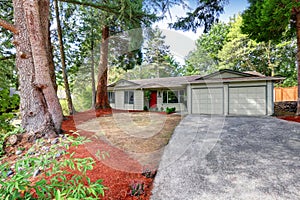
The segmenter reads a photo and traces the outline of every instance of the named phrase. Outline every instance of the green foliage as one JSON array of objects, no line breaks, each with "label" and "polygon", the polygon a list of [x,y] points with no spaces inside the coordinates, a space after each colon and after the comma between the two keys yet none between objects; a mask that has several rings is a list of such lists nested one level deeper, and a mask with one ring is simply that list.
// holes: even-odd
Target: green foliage
[{"label": "green foliage", "polygon": [[143,109],[144,111],[148,111],[148,107],[145,105]]},{"label": "green foliage", "polygon": [[148,28],[145,32],[145,39],[143,48],[144,54],[143,61],[142,65],[138,65],[133,69],[127,71],[126,75],[126,79],[144,79],[156,77],[156,78],[161,77],[172,77],[180,75],[181,71],[181,67],[179,63],[175,60],[173,56],[170,52],[169,46],[165,42],[165,37],[166,37],[158,27],[152,29]]},{"label": "green foliage", "polygon": [[110,156],[109,152],[105,151],[102,151],[98,150],[95,155],[98,160],[103,160],[107,158],[110,158]]},{"label": "green foliage", "polygon": [[[295,32],[295,17],[296,12],[293,12],[294,8],[299,9],[299,2],[295,1],[285,0],[263,0],[265,1],[257,0],[249,1],[250,5],[247,10],[243,14],[243,18],[244,20],[242,28],[243,33],[247,33],[251,39],[254,39],[258,41],[263,41],[267,42],[270,40],[277,41],[277,42],[281,40],[286,32],[289,31]],[[290,27],[291,29],[287,29]]]},{"label": "green foliage", "polygon": [[176,110],[176,108],[174,107],[171,108],[167,107],[166,110],[166,114],[170,114],[175,112]]},{"label": "green foliage", "polygon": [[134,181],[130,184],[129,188],[130,187],[129,195],[130,194],[132,196],[139,196],[143,194],[144,192],[144,183],[136,181]]},{"label": "green foliage", "polygon": [[70,115],[69,114],[69,111],[67,101],[66,99],[60,99],[59,102],[60,100],[60,104],[61,106],[63,111],[63,115],[66,116]]},{"label": "green foliage", "polygon": [[74,89],[74,93],[73,91],[74,97],[73,101],[74,103],[75,109],[78,111],[84,111],[90,109],[92,105],[92,89],[90,85],[86,86],[87,84],[78,80],[74,83],[78,83],[76,87]]},{"label": "green foliage", "polygon": [[202,26],[203,28],[204,26],[204,31],[205,33],[209,31],[211,27],[214,23],[218,22],[218,17],[222,14],[224,10],[224,6],[228,3],[228,0],[198,0],[197,2],[197,6],[193,12],[188,12],[185,17],[180,17],[175,23],[170,25],[172,28],[186,30],[191,30],[195,32],[196,32],[197,28]]},{"label": "green foliage", "polygon": [[10,125],[10,121],[14,116],[13,112],[16,112],[19,106],[20,100],[19,96],[15,94],[11,96],[10,93],[9,89],[4,89],[0,90],[0,134],[6,133],[7,131],[11,131],[13,127],[14,126]]},{"label": "green foliage", "polygon": [[[13,35],[12,33],[1,26],[0,27],[0,39],[1,37],[0,44],[0,87],[3,88],[8,88],[13,85],[17,85],[17,77],[16,73],[14,59],[15,61],[15,52],[14,47],[11,41],[13,40]],[[13,12],[12,1],[0,1],[0,18],[7,21],[11,23],[13,23]]]},{"label": "green foliage", "polygon": [[[107,188],[102,185],[102,180],[97,180],[96,182],[92,182],[87,175],[87,171],[92,170],[94,162],[93,158],[78,158],[74,157],[74,153],[70,154],[62,149],[68,149],[71,144],[79,145],[87,141],[82,137],[72,138],[74,137],[68,137],[66,142],[62,141],[56,145],[52,145],[48,153],[43,153],[37,157],[31,156],[30,152],[31,152],[37,149],[30,149],[23,159],[19,159],[14,165],[15,173],[7,178],[7,174],[11,169],[10,163],[5,163],[0,165],[0,171],[2,172],[0,175],[0,195],[1,199],[66,199],[99,199],[99,195],[104,196],[104,190]],[[43,173],[37,181],[33,183],[30,181],[33,177],[38,176],[39,173]],[[39,151],[44,143],[43,139],[37,142]],[[66,156],[60,160],[56,159],[58,153]],[[77,169],[79,173],[74,174],[70,172]],[[32,193],[33,189],[38,197],[37,198]],[[71,178],[67,178],[67,175],[72,175]]]},{"label": "green foliage", "polygon": [[196,47],[197,47],[194,51],[190,52],[185,61],[186,65],[183,70],[183,75],[192,75],[199,74],[203,75],[211,73],[218,69],[218,64],[220,60],[218,53],[223,47],[227,40],[227,35],[229,31],[229,25],[222,23],[218,23],[213,25],[208,33],[201,35],[199,39],[196,42]]},{"label": "green foliage", "polygon": [[183,74],[187,75],[200,74],[206,74],[222,69],[227,68],[239,71],[256,71],[268,76],[281,76],[286,77],[282,84],[284,86],[291,86],[296,84],[296,67],[295,63],[296,53],[296,43],[295,38],[288,39],[287,34],[278,44],[273,41],[263,42],[257,42],[242,32],[241,28],[243,24],[242,16],[238,15],[227,24],[215,24],[207,34],[203,34],[197,41],[197,49],[189,54],[186,60],[186,64]]}]

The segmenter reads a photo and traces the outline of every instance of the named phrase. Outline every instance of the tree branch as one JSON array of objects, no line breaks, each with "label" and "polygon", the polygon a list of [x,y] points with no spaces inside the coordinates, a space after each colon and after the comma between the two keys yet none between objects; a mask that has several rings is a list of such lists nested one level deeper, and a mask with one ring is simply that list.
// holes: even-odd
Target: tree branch
[{"label": "tree branch", "polygon": [[121,8],[118,6],[112,6],[107,4],[103,4],[90,2],[79,0],[60,0],[58,1],[69,3],[78,5],[87,6],[102,10],[103,11],[114,14],[117,16],[119,16],[123,14],[126,19],[137,22],[141,21],[145,23],[146,20],[144,19],[148,19],[153,20],[158,18],[153,14],[146,14],[145,12],[137,10],[132,10],[130,11],[134,13],[130,13],[124,12],[126,13],[121,13]]},{"label": "tree branch", "polygon": [[14,34],[18,34],[18,30],[17,30],[16,26],[2,19],[0,19],[0,26],[1,26],[6,29],[14,33]]},{"label": "tree branch", "polygon": [[87,6],[95,8],[108,12],[116,14],[119,14],[119,11],[116,9],[117,7],[108,6],[107,4],[103,4],[88,2],[84,2],[80,0],[59,0],[59,1],[73,4]]}]

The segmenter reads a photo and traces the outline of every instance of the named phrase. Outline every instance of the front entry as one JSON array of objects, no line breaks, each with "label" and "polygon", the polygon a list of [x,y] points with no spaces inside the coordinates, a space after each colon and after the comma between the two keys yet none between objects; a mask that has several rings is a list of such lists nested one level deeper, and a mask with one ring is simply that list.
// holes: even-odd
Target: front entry
[{"label": "front entry", "polygon": [[149,104],[150,108],[156,108],[157,106],[157,91],[151,91],[150,99],[150,103]]}]

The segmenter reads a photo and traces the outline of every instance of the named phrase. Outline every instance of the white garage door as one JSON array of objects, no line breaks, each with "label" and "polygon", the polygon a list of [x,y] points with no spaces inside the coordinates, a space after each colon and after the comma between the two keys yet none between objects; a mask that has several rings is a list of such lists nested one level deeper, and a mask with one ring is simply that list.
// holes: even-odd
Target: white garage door
[{"label": "white garage door", "polygon": [[193,89],[192,92],[192,113],[197,114],[223,114],[223,104],[224,106],[223,100],[224,102],[223,93],[223,88],[201,88],[197,89]]},{"label": "white garage door", "polygon": [[265,115],[266,113],[266,87],[264,86],[258,86],[256,87],[239,87],[229,88],[229,114],[244,115]]}]

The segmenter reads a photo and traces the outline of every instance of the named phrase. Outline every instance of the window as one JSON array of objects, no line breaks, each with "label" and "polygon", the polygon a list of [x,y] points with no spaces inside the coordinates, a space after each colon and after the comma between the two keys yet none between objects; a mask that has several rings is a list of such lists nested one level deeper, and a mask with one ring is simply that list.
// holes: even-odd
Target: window
[{"label": "window", "polygon": [[169,90],[167,91],[163,91],[163,103],[184,103],[184,90],[173,91]]},{"label": "window", "polygon": [[110,91],[108,93],[108,97],[109,103],[115,103],[115,93]]},{"label": "window", "polygon": [[124,94],[124,103],[127,104],[134,104],[134,91],[125,91]]}]

